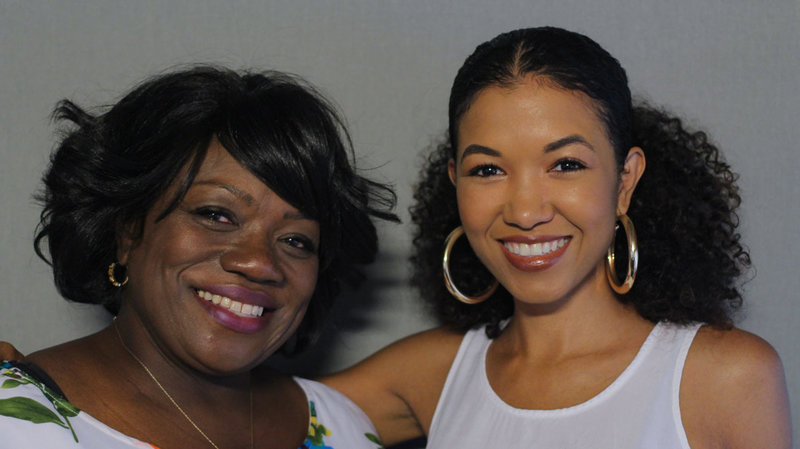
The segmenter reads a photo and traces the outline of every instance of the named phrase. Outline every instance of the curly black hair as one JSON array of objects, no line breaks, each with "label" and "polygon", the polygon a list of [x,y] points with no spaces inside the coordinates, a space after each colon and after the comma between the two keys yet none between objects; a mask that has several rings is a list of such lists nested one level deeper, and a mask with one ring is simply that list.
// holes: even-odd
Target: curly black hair
[{"label": "curly black hair", "polygon": [[[448,161],[456,156],[458,123],[480,91],[490,86],[511,87],[529,75],[544,77],[564,89],[580,91],[592,98],[614,149],[620,171],[624,156],[632,145],[642,147],[647,159],[647,169],[637,187],[627,214],[636,226],[639,248],[639,271],[632,291],[617,297],[624,303],[631,304],[641,316],[653,322],[666,321],[678,323],[701,322],[721,327],[730,327],[733,313],[742,305],[742,295],[738,279],[750,266],[750,257],[740,241],[736,211],[741,201],[735,181],[737,177],[704,132],[687,130],[679,119],[664,111],[644,103],[633,106],[624,70],[614,58],[588,37],[558,28],[547,27],[517,30],[503,34],[479,46],[459,70],[451,90],[449,128],[442,143],[434,147],[424,163],[422,177],[415,189],[411,218],[415,226],[412,283],[433,307],[440,321],[457,329],[486,325],[489,337],[498,336],[500,322],[513,314],[513,299],[502,286],[485,302],[469,306],[452,298],[443,282],[442,261],[444,238],[460,224],[455,189],[448,176]],[[455,283],[467,294],[476,294],[485,290],[493,277],[474,254],[465,239],[460,239],[451,254],[450,267]]]},{"label": "curly black hair", "polygon": [[[44,191],[37,196],[43,207],[34,243],[37,254],[52,266],[56,285],[62,296],[74,302],[101,304],[115,314],[121,301],[121,292],[107,281],[106,268],[116,260],[118,231],[124,227],[141,233],[145,216],[173,184],[179,187],[166,208],[157,212],[159,220],[175,210],[198,172],[212,138],[217,138],[226,150],[280,197],[320,224],[320,270],[317,285],[305,318],[298,331],[294,347],[299,350],[312,340],[322,325],[343,281],[358,282],[361,278],[357,265],[372,263],[377,253],[377,234],[370,217],[398,221],[391,211],[396,201],[393,189],[357,174],[350,138],[334,107],[311,86],[295,76],[279,72],[241,73],[217,66],[196,66],[149,78],[101,114],[91,114],[66,99],[60,102],[53,113],[55,120],[68,122],[44,177]],[[359,235],[348,240],[344,235]]]}]

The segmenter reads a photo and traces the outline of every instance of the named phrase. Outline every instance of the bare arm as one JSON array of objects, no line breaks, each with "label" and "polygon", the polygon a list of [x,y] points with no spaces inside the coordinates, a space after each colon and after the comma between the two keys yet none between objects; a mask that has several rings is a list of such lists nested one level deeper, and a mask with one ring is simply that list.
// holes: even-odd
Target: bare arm
[{"label": "bare arm", "polygon": [[681,412],[691,447],[701,447],[738,449],[762,447],[767,448],[791,448],[792,442],[788,395],[782,363],[777,353],[767,342],[752,334],[739,330],[722,331],[705,328],[699,332],[687,358],[681,389]]},{"label": "bare arm", "polygon": [[435,329],[405,338],[387,347],[353,367],[321,380],[326,384],[338,390],[349,397],[363,409],[374,423],[384,443],[389,445],[426,435],[430,426],[434,411],[450,367],[462,338],[461,334],[443,329]]},{"label": "bare arm", "polygon": [[0,341],[0,360],[22,360],[25,356],[17,350],[13,345],[9,343],[4,341]]}]

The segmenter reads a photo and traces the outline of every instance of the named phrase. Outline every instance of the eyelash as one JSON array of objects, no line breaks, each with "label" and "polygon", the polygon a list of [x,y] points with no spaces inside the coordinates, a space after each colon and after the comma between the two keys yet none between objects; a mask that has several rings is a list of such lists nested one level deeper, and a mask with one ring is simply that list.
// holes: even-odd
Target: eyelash
[{"label": "eyelash", "polygon": [[[204,218],[213,223],[226,225],[231,224],[235,224],[235,220],[233,219],[231,214],[227,211],[218,208],[208,207],[202,207],[195,210],[195,214]],[[225,221],[221,220],[222,217]]]},{"label": "eyelash", "polygon": [[[582,170],[587,168],[585,164],[578,160],[569,158],[565,158],[558,161],[553,165],[553,170],[557,172],[572,172]],[[572,168],[565,168],[563,167],[568,164],[572,166]],[[561,167],[560,169],[557,167]]]},{"label": "eyelash", "polygon": [[[578,160],[570,158],[566,158],[558,161],[553,165],[553,170],[557,172],[572,172],[582,170],[587,168],[585,164]],[[504,173],[501,168],[494,164],[481,164],[469,170],[468,175],[476,177],[488,177]],[[494,173],[487,173],[490,169]]]},{"label": "eyelash", "polygon": [[305,237],[297,236],[291,236],[284,238],[284,241],[294,248],[296,248],[314,254],[317,250],[313,242]]},{"label": "eyelash", "polygon": [[[468,176],[481,177],[488,177],[504,173],[501,168],[494,164],[481,164],[469,170]],[[485,172],[489,170],[493,170],[495,172],[490,174]]]}]

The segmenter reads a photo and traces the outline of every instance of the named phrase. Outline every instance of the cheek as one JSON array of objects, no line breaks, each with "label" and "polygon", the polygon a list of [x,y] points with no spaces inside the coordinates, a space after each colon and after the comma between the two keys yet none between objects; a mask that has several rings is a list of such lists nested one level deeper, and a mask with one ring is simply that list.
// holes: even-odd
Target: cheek
[{"label": "cheek", "polygon": [[300,282],[303,291],[301,295],[306,298],[305,303],[308,303],[316,288],[319,274],[318,270],[319,268],[318,263],[315,262],[310,264],[302,270],[302,278]]},{"label": "cheek", "polygon": [[203,239],[201,234],[185,230],[180,231],[164,233],[156,244],[162,260],[165,265],[180,264],[195,259],[210,251],[215,247],[214,242],[207,239]]},{"label": "cheek", "polygon": [[503,203],[501,190],[495,185],[467,185],[457,187],[457,201],[461,223],[466,235],[459,240],[466,239],[477,257],[485,266],[492,266],[491,255],[494,254],[492,241],[486,238],[487,234],[495,224],[495,220],[502,219],[502,213]]},{"label": "cheek", "polygon": [[292,293],[293,303],[297,306],[305,307],[308,303],[315,290],[319,274],[319,266],[318,259],[316,257],[304,260],[297,260],[297,259],[285,261],[282,268],[289,284],[293,286]]},{"label": "cheek", "polygon": [[563,190],[559,193],[560,201],[556,205],[560,203],[571,208],[573,213],[582,217],[582,221],[587,221],[595,225],[600,225],[606,222],[609,216],[615,216],[616,200],[613,187],[591,183]]},{"label": "cheek", "polygon": [[586,242],[592,246],[603,249],[607,248],[610,244],[616,219],[616,185],[608,182],[588,184],[584,186],[577,187],[561,202],[569,207],[568,212],[564,211],[564,215],[568,217],[576,227],[580,228]]},{"label": "cheek", "polygon": [[176,226],[172,223],[161,222],[149,230],[147,230],[140,241],[131,251],[129,263],[129,269],[132,274],[140,273],[147,277],[156,276],[170,269],[178,269],[190,263],[205,259],[214,251],[215,244],[197,232],[192,232],[191,227],[181,226]]},{"label": "cheek", "polygon": [[497,189],[493,189],[489,186],[472,185],[468,183],[462,183],[456,188],[458,210],[462,225],[469,235],[488,225],[502,208],[499,193]]},{"label": "cheek", "polygon": [[281,338],[285,341],[289,336],[295,332],[305,316],[315,290],[318,278],[318,262],[303,261],[311,263],[293,264],[291,269],[285,269],[284,272],[286,274],[288,283],[295,287],[288,291],[289,299],[287,306],[283,308],[282,317],[277,325],[283,328]]}]

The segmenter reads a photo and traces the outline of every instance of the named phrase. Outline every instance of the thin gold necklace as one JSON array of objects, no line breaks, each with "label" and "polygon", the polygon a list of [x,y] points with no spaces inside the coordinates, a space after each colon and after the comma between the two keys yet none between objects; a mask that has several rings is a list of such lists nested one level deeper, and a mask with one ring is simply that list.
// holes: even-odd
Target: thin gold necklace
[{"label": "thin gold necklace", "polygon": [[[220,449],[188,415],[172,397],[140,358],[134,354],[132,350],[127,346],[120,332],[116,320],[114,316],[113,326],[122,346],[128,353],[146,372],[168,399],[183,416],[202,436],[214,449]],[[250,448],[254,449],[253,420],[253,405],[252,380],[249,390],[250,436]]]}]

